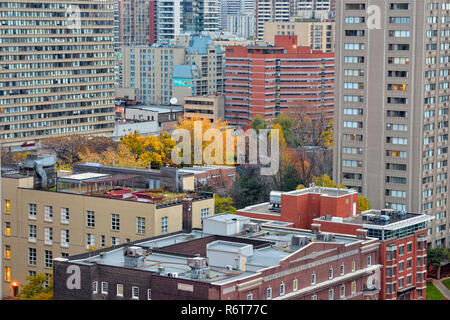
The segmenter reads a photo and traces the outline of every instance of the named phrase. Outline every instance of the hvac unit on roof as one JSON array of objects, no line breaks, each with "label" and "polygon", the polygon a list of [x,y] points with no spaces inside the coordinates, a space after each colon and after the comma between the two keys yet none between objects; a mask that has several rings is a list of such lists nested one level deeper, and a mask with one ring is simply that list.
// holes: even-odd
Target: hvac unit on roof
[{"label": "hvac unit on roof", "polygon": [[311,241],[310,237],[295,235],[292,236],[292,242],[291,240],[292,246],[294,246],[301,247],[306,245],[311,242]]},{"label": "hvac unit on roof", "polygon": [[257,223],[252,222],[248,223],[245,223],[244,226],[244,230],[247,232],[253,233],[260,232],[261,230],[261,226]]}]

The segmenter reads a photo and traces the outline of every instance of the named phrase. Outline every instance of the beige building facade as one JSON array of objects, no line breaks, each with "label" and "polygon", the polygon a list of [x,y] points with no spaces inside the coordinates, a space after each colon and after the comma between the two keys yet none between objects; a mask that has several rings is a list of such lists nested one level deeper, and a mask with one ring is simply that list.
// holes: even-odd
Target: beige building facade
[{"label": "beige building facade", "polygon": [[32,140],[36,140],[46,137],[73,133],[111,135],[114,128],[114,20],[113,1],[96,0],[82,1],[22,0],[24,1],[0,1],[0,140],[2,144],[15,145]]},{"label": "beige building facade", "polygon": [[184,116],[186,119],[190,119],[193,117],[199,117],[202,119],[206,119],[212,122],[216,122],[219,118],[223,120],[224,117],[225,99],[223,95],[213,95],[209,96],[193,96],[185,98],[184,111]]},{"label": "beige building facade", "polygon": [[[38,190],[33,189],[33,178],[15,175],[2,177],[2,204],[3,208],[2,231],[3,272],[2,287],[4,296],[14,296],[14,285],[18,286],[18,291],[27,282],[25,277],[39,273],[52,274],[52,259],[85,252],[90,249],[101,248],[179,231],[183,229],[183,204],[179,201],[162,205],[146,202],[107,198],[90,195]],[[192,228],[202,228],[202,218],[214,213],[214,196],[209,197],[190,198],[192,205]]]},{"label": "beige building facade", "polygon": [[321,50],[325,52],[334,52],[335,36],[335,22],[326,22],[311,20],[306,20],[304,21],[293,21],[285,22],[287,21],[273,22],[265,22],[264,31],[264,41],[272,45],[275,45],[275,35],[297,35],[298,41],[298,46],[307,46],[314,50]]},{"label": "beige building facade", "polygon": [[399,0],[395,1],[373,0],[345,0],[336,2],[336,75],[334,136],[334,180],[357,190],[369,199],[373,208],[391,208],[396,210],[425,213],[436,217],[428,227],[428,246],[433,247],[450,245],[448,202],[448,123],[450,42],[449,37],[450,6],[447,1]]}]

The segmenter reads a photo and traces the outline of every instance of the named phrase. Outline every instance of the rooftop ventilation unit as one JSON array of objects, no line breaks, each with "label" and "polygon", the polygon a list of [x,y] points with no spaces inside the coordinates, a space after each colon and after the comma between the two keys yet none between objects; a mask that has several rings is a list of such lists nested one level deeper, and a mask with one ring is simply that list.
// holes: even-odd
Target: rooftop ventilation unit
[{"label": "rooftop ventilation unit", "polygon": [[303,236],[296,235],[292,236],[292,246],[301,247],[306,245],[311,242],[311,238],[304,236]]},{"label": "rooftop ventilation unit", "polygon": [[321,234],[317,234],[316,239],[318,241],[322,241],[326,242],[333,241],[335,239],[335,235],[331,233],[319,233]]},{"label": "rooftop ventilation unit", "polygon": [[192,258],[188,258],[187,260],[187,264],[190,268],[195,269],[203,269],[208,267],[208,259],[203,257],[196,257]]},{"label": "rooftop ventilation unit", "polygon": [[123,248],[124,259],[124,263],[126,267],[138,267],[143,266],[144,262],[144,254],[145,252],[143,248],[135,246],[129,246],[131,247],[127,247]]},{"label": "rooftop ventilation unit", "polygon": [[247,232],[252,233],[256,233],[261,231],[261,227],[258,223],[254,223],[252,222],[250,223],[245,223],[244,226],[244,230]]},{"label": "rooftop ventilation unit", "polygon": [[270,201],[269,208],[270,210],[279,211],[281,210],[281,198],[282,192],[278,191],[271,191],[270,194]]}]

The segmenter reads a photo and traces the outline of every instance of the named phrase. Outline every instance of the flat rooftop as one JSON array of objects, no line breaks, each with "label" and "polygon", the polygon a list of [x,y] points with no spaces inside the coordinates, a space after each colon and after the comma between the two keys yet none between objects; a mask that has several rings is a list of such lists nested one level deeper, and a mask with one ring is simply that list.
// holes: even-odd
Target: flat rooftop
[{"label": "flat rooftop", "polygon": [[403,211],[391,210],[387,209],[385,210],[370,210],[357,215],[352,217],[345,218],[341,221],[344,223],[356,224],[361,225],[366,228],[378,228],[383,227],[386,229],[400,227],[407,225],[409,225],[426,222],[434,219],[428,215],[418,213],[414,213]]},{"label": "flat rooftop", "polygon": [[184,111],[183,110],[183,107],[178,105],[172,105],[174,106],[168,105],[137,105],[135,106],[127,106],[126,109],[139,109],[143,110],[154,111],[160,113],[180,112]]},{"label": "flat rooftop", "polygon": [[[221,236],[206,233],[202,230],[194,230],[191,234],[179,233],[141,241],[137,241],[131,244],[84,254],[70,258],[71,263],[87,265],[95,264],[131,268],[157,273],[163,268],[165,273],[177,273],[179,279],[187,279],[215,284],[222,284],[256,274],[263,269],[276,266],[282,260],[313,242],[317,242],[316,235],[310,231],[297,229],[276,227],[272,226],[270,221],[266,222],[259,221],[261,228],[259,232],[249,233],[245,232],[230,236]],[[219,249],[228,252],[233,252],[252,245],[253,249],[250,256],[245,260],[245,270],[241,271],[237,269],[230,270],[223,266],[210,265],[208,278],[198,279],[192,276],[191,269],[187,263],[188,258],[195,257],[196,253],[203,252],[203,257],[208,244],[215,249]],[[125,260],[122,249],[127,246],[136,246],[144,248],[146,252],[143,264],[137,267],[125,266]],[[363,241],[353,236],[336,235],[332,240],[326,241],[345,245]],[[299,246],[292,246],[292,239],[293,235],[307,238],[312,241]],[[208,217],[222,222],[240,216],[227,214]],[[314,255],[321,255],[315,251]]]}]

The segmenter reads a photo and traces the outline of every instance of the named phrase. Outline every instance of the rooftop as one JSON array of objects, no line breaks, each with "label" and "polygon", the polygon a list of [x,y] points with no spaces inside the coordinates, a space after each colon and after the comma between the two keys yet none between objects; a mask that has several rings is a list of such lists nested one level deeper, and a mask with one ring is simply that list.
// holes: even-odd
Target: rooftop
[{"label": "rooftop", "polygon": [[[144,248],[143,263],[136,267],[126,265],[123,248],[131,244],[125,244],[120,246],[70,257],[70,263],[85,264],[98,264],[137,269],[161,274],[167,276],[172,276],[176,273],[175,277],[217,284],[222,284],[255,274],[266,268],[278,265],[280,261],[314,242],[323,241],[346,245],[362,241],[353,236],[336,235],[328,240],[323,240],[311,231],[279,227],[275,227],[270,221],[252,220],[253,224],[259,225],[255,233],[245,231],[227,236],[210,233],[205,230],[194,230],[191,234],[179,233],[135,242],[130,245]],[[198,278],[193,272],[188,260],[197,257],[208,257],[208,272],[206,277]],[[233,222],[235,218],[243,221],[249,218],[230,214],[220,214],[205,218],[211,221],[221,223]],[[245,266],[229,268],[228,261],[234,261],[233,254],[247,256],[242,262]],[[306,241],[292,244],[293,236],[306,239]],[[227,262],[225,253],[232,256]],[[313,253],[320,256],[320,251]]]},{"label": "rooftop", "polygon": [[[369,229],[389,229],[389,230],[401,228],[410,225],[424,223],[435,218],[425,214],[415,213],[408,212],[388,209],[383,210],[369,210],[355,216],[350,217],[342,219],[340,222],[345,223],[360,225],[364,228]],[[325,219],[323,217],[319,219]],[[339,222],[335,220],[334,222]]]},{"label": "rooftop", "polygon": [[178,105],[136,105],[134,106],[128,106],[125,108],[130,109],[136,109],[152,111],[160,113],[183,112],[183,107]]}]

